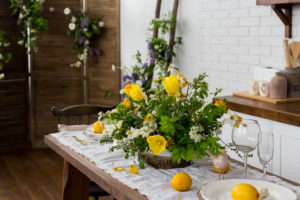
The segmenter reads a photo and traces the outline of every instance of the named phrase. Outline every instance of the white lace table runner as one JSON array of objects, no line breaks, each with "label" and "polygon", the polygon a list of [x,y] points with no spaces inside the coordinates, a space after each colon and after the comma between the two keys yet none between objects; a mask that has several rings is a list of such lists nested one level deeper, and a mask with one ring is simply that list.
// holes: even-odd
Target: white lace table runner
[{"label": "white lace table runner", "polygon": [[[148,165],[144,170],[139,169],[139,173],[135,175],[129,173],[129,164],[135,164],[138,168],[138,163],[136,157],[129,157],[129,159],[124,158],[125,154],[121,151],[117,151],[112,153],[108,152],[110,145],[101,145],[97,142],[82,134],[82,131],[66,131],[52,134],[61,143],[67,146],[77,153],[81,154],[86,158],[93,162],[101,169],[129,187],[138,190],[141,194],[146,195],[149,200],[177,200],[181,198],[183,200],[197,200],[197,193],[201,186],[212,181],[218,180],[218,174],[215,173],[212,168],[212,164],[210,160],[205,160],[194,162],[190,167],[165,170],[157,170]],[[185,172],[189,174],[193,181],[192,187],[189,191],[183,192],[176,192],[170,185],[173,175],[180,172]],[[299,200],[300,200],[300,187],[294,186],[274,176],[267,176],[268,181],[277,183],[291,189],[296,192]],[[230,172],[225,175],[225,179],[234,178],[240,178],[243,168],[239,165],[232,163]],[[259,179],[263,176],[260,171],[249,169],[249,178],[254,179]],[[84,145],[74,139],[72,136],[76,136],[78,139],[88,141],[88,146]],[[122,167],[127,170],[116,172],[112,168]]]}]

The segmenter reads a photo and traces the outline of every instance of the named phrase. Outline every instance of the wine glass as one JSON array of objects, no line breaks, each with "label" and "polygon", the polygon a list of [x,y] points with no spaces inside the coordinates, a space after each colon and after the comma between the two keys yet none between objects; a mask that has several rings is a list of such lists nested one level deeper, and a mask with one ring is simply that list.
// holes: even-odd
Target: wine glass
[{"label": "wine glass", "polygon": [[272,132],[263,132],[261,135],[260,139],[259,137],[258,148],[258,154],[260,163],[263,165],[263,179],[267,179],[266,178],[267,167],[269,163],[273,158],[274,146],[274,136]]},{"label": "wine glass", "polygon": [[247,164],[248,154],[256,148],[258,144],[259,137],[261,132],[260,127],[258,121],[250,119],[244,119],[239,123],[241,124],[237,124],[233,127],[232,134],[232,141],[234,145],[237,149],[238,150],[244,153],[244,170],[243,177],[246,178],[247,176]]}]

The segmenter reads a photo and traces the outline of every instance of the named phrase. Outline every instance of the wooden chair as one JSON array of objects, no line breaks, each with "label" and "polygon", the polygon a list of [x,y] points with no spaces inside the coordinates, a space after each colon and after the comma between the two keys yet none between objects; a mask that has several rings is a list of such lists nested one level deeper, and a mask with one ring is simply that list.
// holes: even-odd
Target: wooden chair
[{"label": "wooden chair", "polygon": [[[77,118],[77,124],[81,124],[83,117],[87,117],[87,124],[89,124],[91,114],[92,115],[96,115],[100,112],[105,112],[109,110],[113,109],[117,106],[110,106],[112,107],[95,105],[87,104],[83,104],[85,105],[76,105],[67,107],[63,109],[59,109],[54,106],[51,109],[52,114],[57,117],[59,125],[60,124],[62,123],[62,118],[66,118],[67,120],[67,125],[71,124],[70,118],[74,118],[73,117]],[[89,195],[95,199],[96,200],[98,200],[98,197],[108,196],[109,194],[96,184],[95,183],[91,181],[90,184],[90,191]]]}]

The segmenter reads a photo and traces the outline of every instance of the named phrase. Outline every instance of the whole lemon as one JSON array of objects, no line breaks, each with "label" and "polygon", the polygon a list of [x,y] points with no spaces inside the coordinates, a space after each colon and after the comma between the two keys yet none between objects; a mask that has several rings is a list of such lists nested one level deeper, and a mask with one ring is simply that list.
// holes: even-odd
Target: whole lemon
[{"label": "whole lemon", "polygon": [[250,185],[250,184],[243,183],[234,186],[231,192],[233,200],[258,200],[259,198],[259,194],[257,190],[254,186]]},{"label": "whole lemon", "polygon": [[99,134],[103,133],[103,132],[105,128],[105,124],[102,122],[97,121],[97,122],[94,123],[93,128],[95,134]]},{"label": "whole lemon", "polygon": [[172,188],[178,191],[186,191],[190,189],[192,184],[192,180],[190,176],[188,174],[184,173],[179,173],[175,175],[174,175],[172,180],[171,183]]},{"label": "whole lemon", "polygon": [[222,174],[226,174],[230,169],[230,165],[228,162],[228,165],[226,169],[218,169],[214,166],[216,165],[213,165],[213,168],[216,173]]}]

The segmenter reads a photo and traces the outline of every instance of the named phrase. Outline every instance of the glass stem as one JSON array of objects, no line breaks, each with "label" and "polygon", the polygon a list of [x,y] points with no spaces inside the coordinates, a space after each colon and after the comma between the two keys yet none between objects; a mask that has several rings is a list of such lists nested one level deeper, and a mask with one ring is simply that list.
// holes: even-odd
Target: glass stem
[{"label": "glass stem", "polygon": [[267,169],[267,165],[263,165],[263,179],[266,180],[266,175]]},{"label": "glass stem", "polygon": [[247,178],[247,165],[248,157],[248,153],[245,153],[244,167],[244,178]]}]

